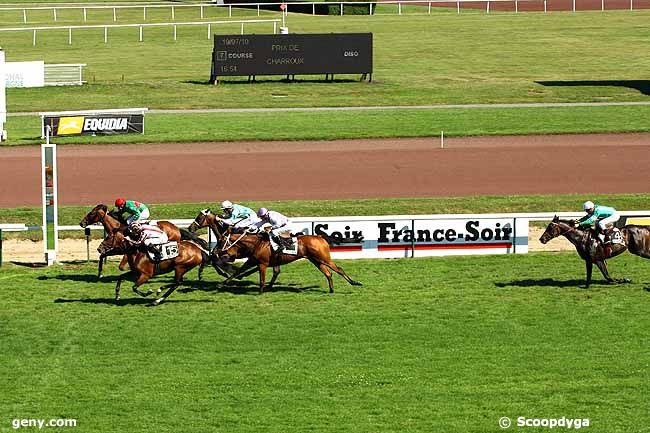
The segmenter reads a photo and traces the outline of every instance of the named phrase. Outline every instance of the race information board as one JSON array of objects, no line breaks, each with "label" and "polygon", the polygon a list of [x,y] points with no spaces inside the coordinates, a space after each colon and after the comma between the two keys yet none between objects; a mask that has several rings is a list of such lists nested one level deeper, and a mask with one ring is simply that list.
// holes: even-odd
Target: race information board
[{"label": "race information board", "polygon": [[287,34],[215,35],[212,65],[211,82],[215,82],[219,76],[293,75],[318,74],[371,74],[373,65],[372,33],[331,33],[327,34]]}]

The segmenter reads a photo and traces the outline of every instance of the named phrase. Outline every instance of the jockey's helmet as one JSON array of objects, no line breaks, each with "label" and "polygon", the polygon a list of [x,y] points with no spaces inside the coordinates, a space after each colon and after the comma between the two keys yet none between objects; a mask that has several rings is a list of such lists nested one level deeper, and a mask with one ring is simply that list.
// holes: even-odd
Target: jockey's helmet
[{"label": "jockey's helmet", "polygon": [[267,215],[268,213],[268,209],[263,207],[261,208],[259,208],[257,215],[261,218]]},{"label": "jockey's helmet", "polygon": [[222,202],[221,205],[222,210],[231,209],[233,208],[233,203],[228,200],[226,200]]},{"label": "jockey's helmet", "polygon": [[585,201],[583,205],[583,209],[586,211],[594,209],[594,203],[591,201]]},{"label": "jockey's helmet", "polygon": [[115,200],[115,206],[117,207],[121,207],[125,205],[126,204],[126,200],[124,198],[120,197]]},{"label": "jockey's helmet", "polygon": [[141,236],[142,228],[140,223],[136,221],[136,222],[131,223],[128,228],[130,233],[134,236],[137,237]]}]

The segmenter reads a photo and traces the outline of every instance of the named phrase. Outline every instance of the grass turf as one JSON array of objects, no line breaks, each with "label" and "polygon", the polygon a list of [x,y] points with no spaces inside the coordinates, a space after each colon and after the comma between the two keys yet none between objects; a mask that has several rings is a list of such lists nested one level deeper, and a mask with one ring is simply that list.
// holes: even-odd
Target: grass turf
[{"label": "grass turf", "polygon": [[[152,310],[125,286],[122,306],[112,305],[116,266],[108,266],[110,277],[102,283],[94,283],[95,265],[70,264],[44,269],[0,268],[4,300],[0,315],[0,341],[3,351],[0,367],[0,431],[9,431],[12,418],[77,418],[77,431],[238,432],[498,432],[498,418],[590,418],[589,432],[647,432],[648,335],[647,284],[650,278],[646,261],[627,255],[610,262],[613,274],[633,278],[632,284],[612,286],[597,284],[588,290],[581,288],[584,274],[583,263],[575,254],[534,254],[517,256],[457,257],[343,262],[346,271],[365,285],[353,288],[336,276],[336,294],[327,296],[325,278],[307,262],[285,267],[276,290],[257,297],[254,279],[217,290],[215,273],[207,270],[208,285],[196,290],[179,290],[163,305]],[[169,280],[162,276],[152,288]]]}]

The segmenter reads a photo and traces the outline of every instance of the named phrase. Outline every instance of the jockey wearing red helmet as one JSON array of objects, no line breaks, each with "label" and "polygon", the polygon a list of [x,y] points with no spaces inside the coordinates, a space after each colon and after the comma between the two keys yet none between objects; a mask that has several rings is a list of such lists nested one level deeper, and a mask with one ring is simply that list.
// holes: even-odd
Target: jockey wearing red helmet
[{"label": "jockey wearing red helmet", "polygon": [[131,225],[130,224],[135,221],[140,221],[148,219],[150,217],[150,213],[148,207],[143,203],[137,201],[129,200],[120,197],[115,200],[115,206],[117,207],[119,212],[128,214],[129,215],[126,220],[127,224]]}]

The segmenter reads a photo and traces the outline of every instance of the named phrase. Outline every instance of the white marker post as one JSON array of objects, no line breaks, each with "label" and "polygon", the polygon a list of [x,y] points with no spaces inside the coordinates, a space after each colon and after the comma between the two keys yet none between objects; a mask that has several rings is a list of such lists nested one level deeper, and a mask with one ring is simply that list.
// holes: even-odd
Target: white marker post
[{"label": "white marker post", "polygon": [[56,144],[50,142],[50,125],[46,126],[46,142],[41,145],[42,164],[41,168],[42,172],[42,189],[43,221],[42,225],[44,245],[45,261],[49,267],[56,262],[58,246],[58,182],[56,148]]},{"label": "white marker post", "polygon": [[441,131],[440,138],[440,148],[443,149],[444,149],[444,133],[445,132]]},{"label": "white marker post", "polygon": [[5,55],[4,51],[0,47],[0,141],[3,141],[7,139],[7,131],[5,130],[6,118],[6,93],[5,89],[6,85],[5,60]]}]

